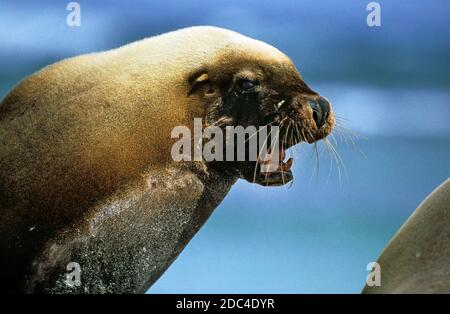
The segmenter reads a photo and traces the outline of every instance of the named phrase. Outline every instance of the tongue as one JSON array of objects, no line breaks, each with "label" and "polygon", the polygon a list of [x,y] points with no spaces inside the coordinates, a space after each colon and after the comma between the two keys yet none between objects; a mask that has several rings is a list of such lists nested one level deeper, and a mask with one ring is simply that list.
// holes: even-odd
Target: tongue
[{"label": "tongue", "polygon": [[272,160],[272,154],[270,153],[266,153],[266,155],[258,161],[261,166],[261,172],[271,172],[280,171],[285,172],[289,171],[291,167],[293,162],[293,158],[289,158],[285,164],[283,161],[286,156],[285,151],[282,147],[279,151],[278,158],[278,163],[276,160]]}]

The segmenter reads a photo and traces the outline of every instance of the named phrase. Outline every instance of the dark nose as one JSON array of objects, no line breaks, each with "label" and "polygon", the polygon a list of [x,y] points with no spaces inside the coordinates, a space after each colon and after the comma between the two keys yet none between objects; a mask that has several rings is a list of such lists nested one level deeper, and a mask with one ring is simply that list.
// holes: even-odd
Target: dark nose
[{"label": "dark nose", "polygon": [[330,103],[324,98],[324,97],[320,96],[317,98],[308,100],[308,102],[311,107],[313,111],[313,118],[316,124],[317,128],[321,127],[327,122],[331,107]]}]

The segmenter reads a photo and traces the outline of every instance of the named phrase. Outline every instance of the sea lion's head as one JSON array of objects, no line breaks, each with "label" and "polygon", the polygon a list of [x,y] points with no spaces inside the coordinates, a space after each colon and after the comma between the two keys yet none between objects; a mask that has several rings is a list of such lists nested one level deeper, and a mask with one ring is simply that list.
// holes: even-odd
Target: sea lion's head
[{"label": "sea lion's head", "polygon": [[216,162],[213,164],[223,170],[237,171],[240,177],[250,182],[271,186],[284,184],[294,179],[291,170],[292,158],[284,163],[285,150],[302,141],[313,143],[326,137],[333,129],[335,120],[330,102],[309,87],[304,81],[291,60],[284,54],[275,48],[265,43],[234,33],[231,37],[213,60],[194,73],[190,78],[192,88],[190,94],[204,99],[206,109],[206,124],[219,126],[224,129],[228,126],[256,127],[272,125],[279,126],[280,159],[278,168],[270,172],[260,172],[261,161],[250,160],[248,154],[244,161],[232,161]]}]

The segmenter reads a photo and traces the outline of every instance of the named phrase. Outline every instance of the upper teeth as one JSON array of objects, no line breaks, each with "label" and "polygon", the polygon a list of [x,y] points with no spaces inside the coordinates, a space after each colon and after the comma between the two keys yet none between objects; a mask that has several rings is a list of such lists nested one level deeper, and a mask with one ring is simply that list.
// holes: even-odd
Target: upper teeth
[{"label": "upper teeth", "polygon": [[277,105],[278,110],[283,104],[284,104],[285,100],[280,101]]}]

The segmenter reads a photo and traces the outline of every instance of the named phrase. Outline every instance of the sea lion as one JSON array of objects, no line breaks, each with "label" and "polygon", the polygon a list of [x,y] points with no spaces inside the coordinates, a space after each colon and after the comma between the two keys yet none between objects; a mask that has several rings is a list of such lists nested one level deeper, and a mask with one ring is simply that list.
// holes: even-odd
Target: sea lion
[{"label": "sea lion", "polygon": [[[191,27],[138,41],[113,50],[73,57],[48,66],[25,79],[6,96],[0,106],[0,235],[2,288],[15,292],[63,292],[72,293],[122,292],[127,293],[145,292],[178,255],[239,178],[265,185],[281,185],[293,179],[288,164],[281,161],[279,170],[265,175],[254,175],[260,164],[249,160],[230,162],[175,162],[171,157],[171,130],[179,125],[191,126],[195,117],[201,117],[206,125],[279,125],[284,150],[301,141],[313,142],[328,136],[334,125],[334,117],[330,103],[307,86],[289,58],[274,47],[231,31],[214,27]],[[65,280],[70,262],[79,263],[81,284],[70,284]]]},{"label": "sea lion", "polygon": [[365,286],[362,293],[450,293],[450,178],[444,182],[424,200],[391,240],[380,256],[377,262],[380,266],[381,281],[379,286]]}]

